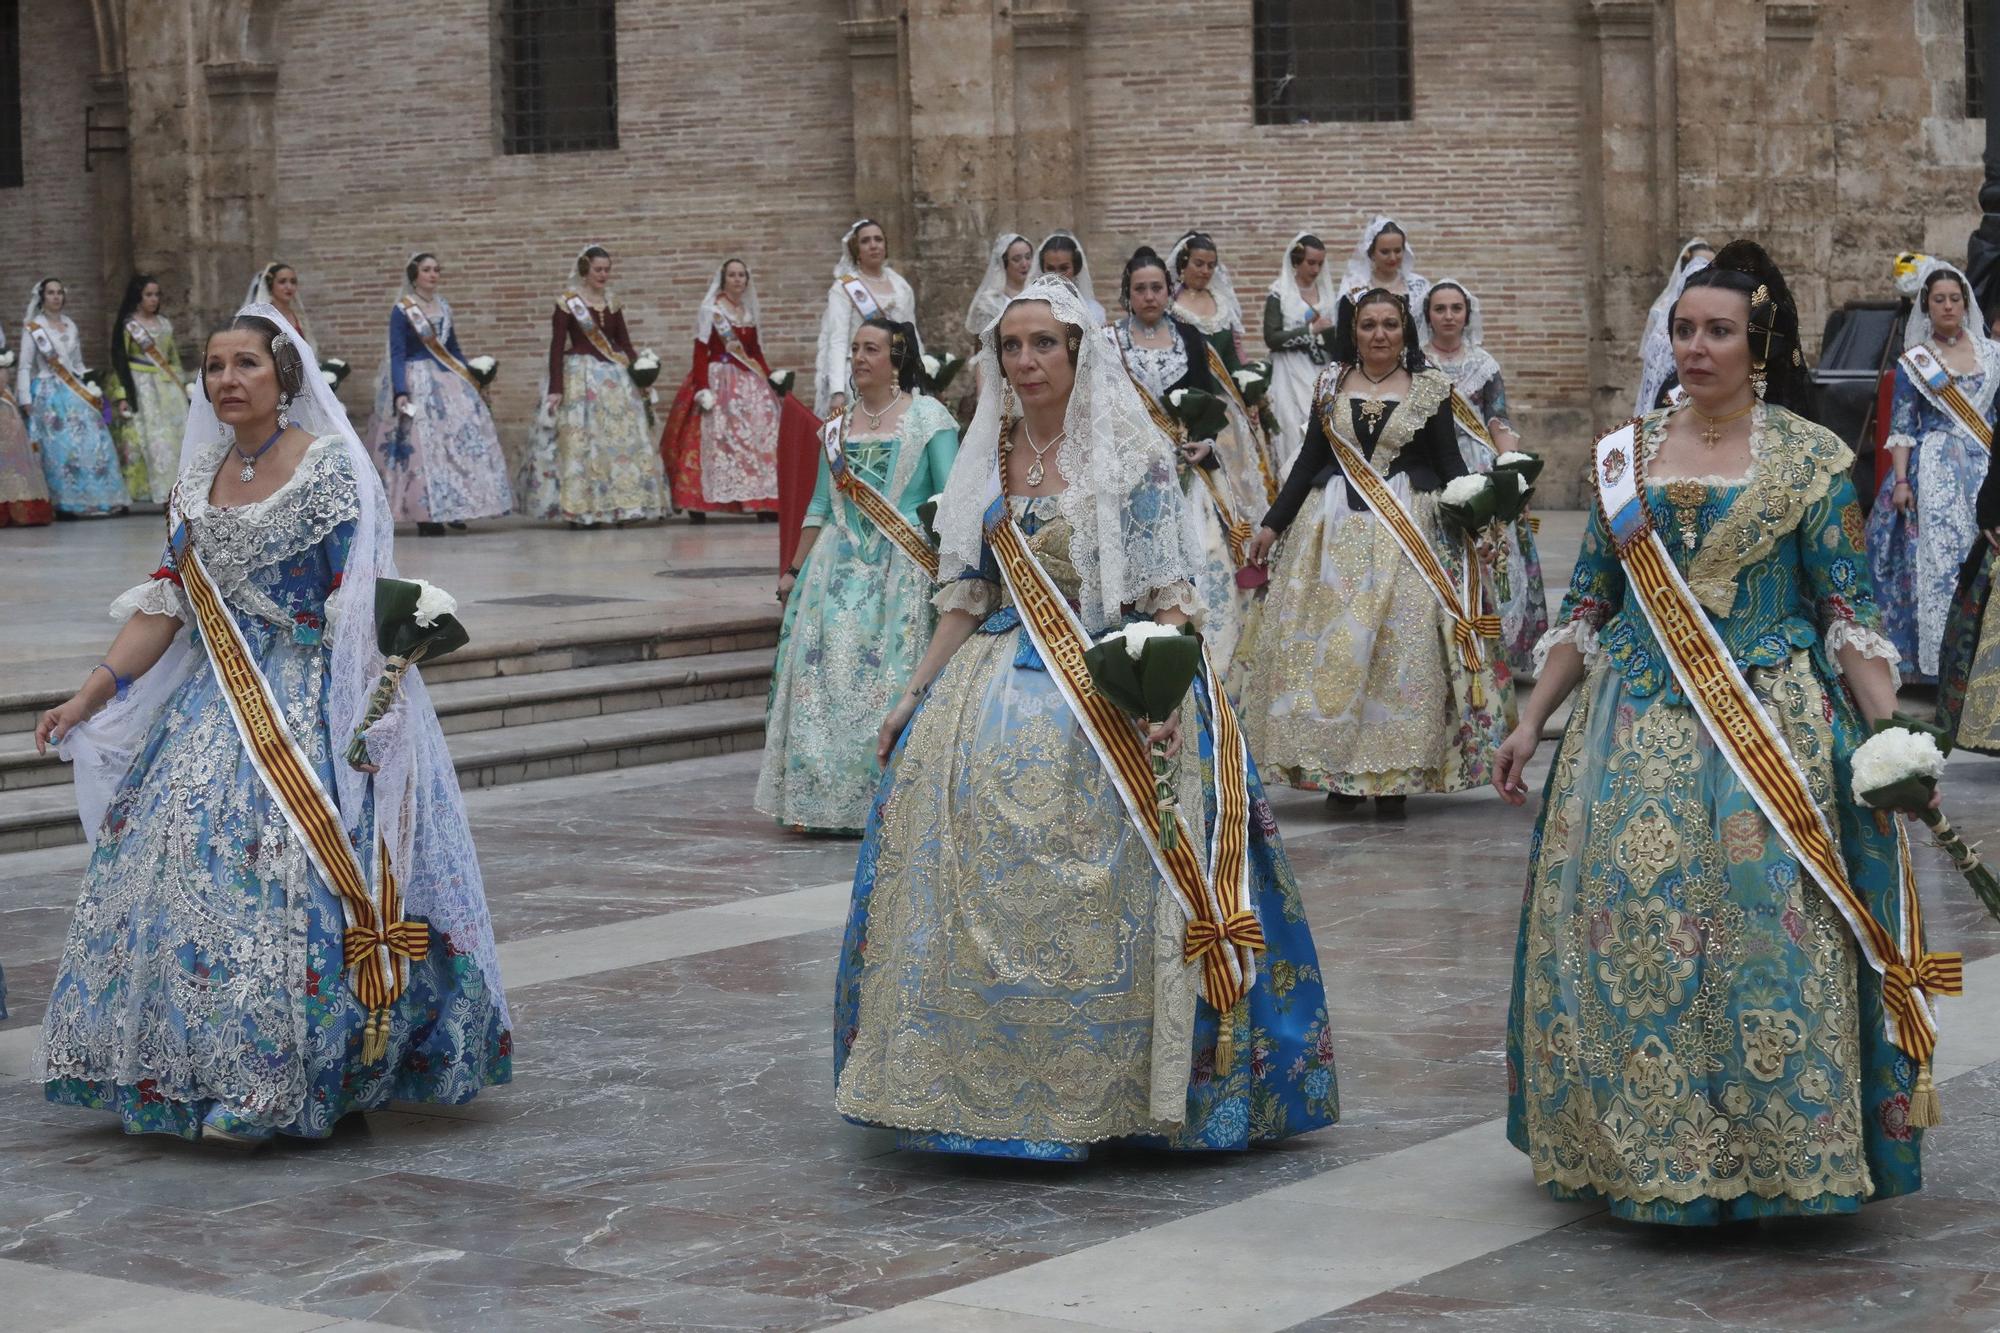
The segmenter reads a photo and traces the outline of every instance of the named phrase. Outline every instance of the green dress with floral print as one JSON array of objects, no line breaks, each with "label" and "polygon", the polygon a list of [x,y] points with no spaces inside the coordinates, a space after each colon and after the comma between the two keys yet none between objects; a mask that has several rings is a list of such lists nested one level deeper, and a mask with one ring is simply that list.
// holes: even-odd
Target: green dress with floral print
[{"label": "green dress with floral print", "polygon": [[[1885,1038],[1881,989],[1838,914],[1789,853],[1688,706],[1626,582],[1600,513],[1593,516],[1565,603],[1544,643],[1573,642],[1589,667],[1548,779],[1523,908],[1509,1029],[1509,1134],[1554,1197],[1606,1200],[1614,1216],[1693,1226],[1767,1216],[1829,1214],[1920,1188],[1920,1132],[1907,1123],[1914,1068]],[[1778,407],[1758,408],[1749,476],[1646,482],[1646,498],[1659,535],[1804,771],[1817,804],[1830,813],[1851,880],[1884,923],[1896,930],[1897,843],[1893,824],[1851,798],[1850,758],[1867,731],[1838,675],[1834,654],[1847,646],[1894,661],[1870,586],[1849,450],[1833,435]],[[1647,416],[1638,428],[1642,458],[1656,453],[1671,408]]]}]

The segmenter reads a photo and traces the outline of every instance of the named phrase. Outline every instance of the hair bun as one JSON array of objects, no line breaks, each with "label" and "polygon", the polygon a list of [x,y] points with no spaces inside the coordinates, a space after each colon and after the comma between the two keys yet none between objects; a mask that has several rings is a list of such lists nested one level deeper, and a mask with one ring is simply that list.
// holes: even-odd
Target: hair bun
[{"label": "hair bun", "polygon": [[1729,242],[1716,252],[1711,265],[1717,269],[1745,274],[1768,289],[1768,296],[1780,307],[1796,313],[1796,306],[1782,272],[1764,248],[1754,240],[1737,239]]}]

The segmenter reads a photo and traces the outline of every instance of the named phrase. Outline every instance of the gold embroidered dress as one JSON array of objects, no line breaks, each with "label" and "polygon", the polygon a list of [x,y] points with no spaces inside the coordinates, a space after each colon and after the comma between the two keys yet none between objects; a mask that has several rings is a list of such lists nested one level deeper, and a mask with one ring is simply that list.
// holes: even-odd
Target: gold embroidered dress
[{"label": "gold embroidered dress", "polygon": [[[1589,665],[1547,783],[1521,921],[1508,1047],[1510,1136],[1554,1197],[1604,1199],[1620,1218],[1682,1225],[1852,1211],[1865,1201],[1918,1189],[1920,1132],[1907,1124],[1914,1069],[1885,1039],[1879,979],[1861,964],[1846,925],[1789,853],[1681,695],[1597,514],[1593,515],[1567,598],[1543,647],[1570,641]],[[1851,797],[1848,763],[1867,731],[1835,677],[1844,645],[1894,661],[1871,590],[1848,449],[1832,434],[1778,407],[1758,407],[1747,479],[1693,478],[1644,483],[1655,529],[1804,771],[1816,803],[1831,814],[1850,879],[1882,921],[1897,889],[1894,827]],[[1642,460],[1657,453],[1670,411],[1650,413],[1638,427]]]},{"label": "gold embroidered dress", "polygon": [[1435,369],[1413,374],[1408,395],[1371,423],[1367,404],[1348,399],[1340,389],[1342,366],[1334,366],[1321,378],[1306,442],[1264,524],[1285,535],[1273,559],[1269,592],[1245,638],[1242,707],[1246,737],[1258,763],[1296,786],[1364,797],[1459,791],[1484,783],[1513,704],[1508,674],[1487,645],[1480,672],[1465,668],[1435,596],[1385,525],[1339,475],[1325,432],[1336,428],[1365,454],[1409,512],[1455,583],[1462,579],[1463,541],[1448,539],[1437,515],[1437,491],[1465,471],[1449,406],[1451,380]]}]

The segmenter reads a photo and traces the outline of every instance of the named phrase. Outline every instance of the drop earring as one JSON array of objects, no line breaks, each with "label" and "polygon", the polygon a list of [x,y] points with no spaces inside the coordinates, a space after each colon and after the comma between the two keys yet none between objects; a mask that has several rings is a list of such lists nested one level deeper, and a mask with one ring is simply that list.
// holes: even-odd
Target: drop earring
[{"label": "drop earring", "polygon": [[289,429],[293,423],[289,415],[289,409],[293,400],[292,395],[284,394],[280,396],[277,420],[280,430]]},{"label": "drop earring", "polygon": [[1767,372],[1764,363],[1758,362],[1753,365],[1750,380],[1754,396],[1760,401],[1765,398],[1767,390]]}]

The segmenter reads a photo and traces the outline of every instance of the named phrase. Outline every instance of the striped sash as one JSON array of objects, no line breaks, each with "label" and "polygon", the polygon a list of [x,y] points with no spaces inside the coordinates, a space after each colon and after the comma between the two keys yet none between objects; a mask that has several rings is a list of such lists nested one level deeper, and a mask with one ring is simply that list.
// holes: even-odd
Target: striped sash
[{"label": "striped sash", "polygon": [[1464,555],[1465,584],[1462,589],[1453,584],[1450,575],[1411,515],[1359,448],[1343,437],[1335,423],[1336,413],[1323,408],[1327,438],[1344,474],[1377,518],[1386,526],[1413,567],[1432,592],[1450,625],[1452,636],[1466,671],[1477,672],[1485,667],[1479,640],[1497,638],[1502,630],[1497,616],[1480,613],[1479,561],[1468,536]]},{"label": "striped sash", "polygon": [[65,364],[52,336],[38,320],[28,322],[27,329],[50,370],[62,384],[74,393],[94,412],[102,411],[104,402],[102,394],[78,376]]},{"label": "striped sash", "polygon": [[630,360],[610,342],[604,334],[588,304],[579,294],[571,291],[565,293],[562,302],[563,306],[580,327],[595,350],[607,360],[623,368],[630,369]]},{"label": "striped sash", "polygon": [[[1247,562],[1247,545],[1255,532],[1247,522],[1237,517],[1213,470],[1188,463],[1187,468],[1199,477],[1210,495],[1222,524],[1232,563],[1240,570]],[[1176,449],[1187,442],[1186,428],[1173,418],[1138,379],[1126,361],[1111,326],[1107,326],[1107,332],[1111,337],[1134,389],[1155,425]]]},{"label": "striped sash", "polygon": [[1240,388],[1216,347],[1205,341],[1211,376],[1224,386],[1243,419],[1250,434],[1249,447],[1257,465],[1266,495],[1266,504],[1275,502],[1279,489],[1279,484],[1271,465],[1268,442],[1265,438],[1256,414],[1244,398]]},{"label": "striped sash", "polygon": [[1919,1064],[1929,1061],[1938,1034],[1931,996],[1959,994],[1963,986],[1960,955],[1925,953],[1922,914],[1903,830],[1897,827],[1901,868],[1899,927],[1894,933],[1879,921],[1849,879],[1826,814],[1814,800],[1806,776],[1656,534],[1644,498],[1643,465],[1634,424],[1628,424],[1597,442],[1594,475],[1603,512],[1632,594],[1643,611],[1685,697],[1747,791],[1812,880],[1842,916],[1868,965],[1881,976],[1887,1038]]},{"label": "striped sash", "polygon": [[1247,752],[1240,728],[1213,664],[1204,651],[1204,671],[1213,719],[1216,821],[1205,870],[1183,820],[1172,852],[1161,849],[1155,783],[1145,739],[1132,718],[1095,690],[1085,659],[1090,635],[1035,556],[1009,512],[995,477],[993,498],[985,514],[986,537],[1023,624],[1064,699],[1106,771],[1130,819],[1137,842],[1145,846],[1187,920],[1182,957],[1201,966],[1203,995],[1223,1015],[1248,993],[1255,979],[1255,954],[1266,947],[1262,930],[1249,899]]},{"label": "striped sash", "polygon": [[204,569],[191,535],[183,522],[174,560],[199,627],[200,638],[251,762],[314,866],[339,900],[344,915],[343,960],[356,999],[368,1013],[362,1047],[363,1061],[380,1059],[387,1046],[389,1006],[403,993],[408,965],[427,957],[429,934],[425,921],[404,919],[400,888],[390,866],[387,848],[378,837],[376,849],[377,894],[370,896],[367,874],[346,835],[341,815],[286,725],[281,710],[234,620]]},{"label": "striped sash", "polygon": [[1964,430],[1991,453],[1993,428],[1959,388],[1951,373],[1927,346],[1921,344],[1905,351],[1899,361],[1914,383],[1922,390]]},{"label": "striped sash", "polygon": [[481,385],[467,365],[451,352],[439,337],[434,326],[419,305],[410,297],[401,297],[396,303],[427,352],[443,366],[459,376],[477,390]]},{"label": "striped sash", "polygon": [[843,414],[826,423],[821,430],[822,449],[834,484],[876,528],[933,580],[938,577],[939,557],[922,533],[874,486],[853,470],[846,461],[844,443],[848,418]]},{"label": "striped sash", "polygon": [[137,348],[143,353],[154,368],[167,375],[170,379],[178,384],[179,372],[167,362],[153,334],[135,318],[127,321],[125,331]]},{"label": "striped sash", "polygon": [[1449,399],[1456,423],[1479,441],[1498,452],[1498,448],[1486,424],[1463,394],[1454,386]]}]

